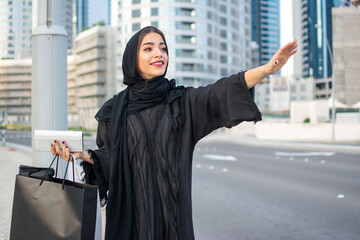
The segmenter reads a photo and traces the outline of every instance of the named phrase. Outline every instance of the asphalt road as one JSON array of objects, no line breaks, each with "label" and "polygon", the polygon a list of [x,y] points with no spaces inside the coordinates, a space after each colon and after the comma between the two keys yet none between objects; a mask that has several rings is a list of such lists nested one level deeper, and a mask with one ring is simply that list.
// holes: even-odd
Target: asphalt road
[{"label": "asphalt road", "polygon": [[252,240],[265,239],[270,240],[289,239],[294,240],[307,239],[326,240],[333,239],[360,240],[360,155],[329,152],[315,152],[243,146],[229,143],[205,143],[198,145],[194,155],[193,182],[193,214],[196,239],[204,240],[220,239],[225,240],[241,239]]},{"label": "asphalt road", "polygon": [[[252,147],[220,142],[200,142],[195,150],[193,166],[193,214],[196,240],[235,240],[239,239],[252,240],[279,240],[284,239],[299,240],[306,239],[327,240],[332,239],[360,240],[360,156],[356,154],[305,150],[280,149],[260,147]],[[7,141],[28,146],[31,146],[30,132],[7,132]],[[95,145],[94,140],[86,139],[85,146],[90,149]]]}]

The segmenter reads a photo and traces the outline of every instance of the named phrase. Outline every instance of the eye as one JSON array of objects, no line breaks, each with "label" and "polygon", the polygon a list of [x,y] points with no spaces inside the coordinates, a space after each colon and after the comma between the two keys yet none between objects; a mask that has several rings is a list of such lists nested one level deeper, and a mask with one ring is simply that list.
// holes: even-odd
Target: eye
[{"label": "eye", "polygon": [[167,52],[167,48],[165,47],[164,47],[160,49],[162,50],[160,51]]},{"label": "eye", "polygon": [[150,48],[145,48],[144,51],[149,51],[153,50],[149,47]]}]

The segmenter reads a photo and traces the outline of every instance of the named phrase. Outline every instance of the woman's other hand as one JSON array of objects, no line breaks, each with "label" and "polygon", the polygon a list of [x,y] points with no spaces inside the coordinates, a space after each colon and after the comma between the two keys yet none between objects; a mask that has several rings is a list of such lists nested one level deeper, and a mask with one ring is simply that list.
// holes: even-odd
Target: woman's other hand
[{"label": "woman's other hand", "polygon": [[[75,159],[81,159],[92,164],[93,164],[93,161],[87,151],[79,152],[72,152],[70,153],[69,147],[67,145],[65,141],[61,141],[61,143],[60,142],[56,139],[55,139],[53,144],[51,144],[51,148],[50,149],[52,154],[54,155],[58,154],[60,157],[67,161],[69,160],[70,155],[71,153],[73,155]],[[60,145],[60,143],[61,144],[61,148]]]},{"label": "woman's other hand", "polygon": [[[66,143],[65,141],[61,141],[61,146],[60,148],[60,143],[56,138],[54,141],[54,144],[52,144],[50,150],[51,148],[51,153],[54,155],[58,154],[60,157],[67,161],[69,160],[70,156],[70,154],[69,148]],[[82,152],[74,152],[70,153],[75,157],[75,159],[80,159],[82,155]]]},{"label": "woman's other hand", "polygon": [[267,71],[267,75],[275,74],[277,72],[283,67],[290,57],[296,53],[297,51],[297,40],[293,40],[295,41],[290,42],[284,46],[279,49],[273,56],[271,60],[266,65]]}]

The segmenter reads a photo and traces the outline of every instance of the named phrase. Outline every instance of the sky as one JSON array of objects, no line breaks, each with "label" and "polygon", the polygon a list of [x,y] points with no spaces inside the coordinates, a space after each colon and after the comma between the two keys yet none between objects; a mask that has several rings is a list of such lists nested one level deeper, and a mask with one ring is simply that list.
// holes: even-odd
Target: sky
[{"label": "sky", "polygon": [[[292,0],[280,0],[280,36],[281,46],[282,46],[293,40],[294,40],[293,35],[293,28],[292,7]],[[291,58],[283,68],[281,74],[282,76],[291,75],[292,75],[294,66],[293,65],[293,58]]]},{"label": "sky", "polygon": [[[292,13],[292,0],[280,0],[280,33],[281,34],[280,39],[281,43],[280,45],[282,46],[293,40],[293,32],[292,28],[293,24]],[[288,62],[283,68],[282,71],[282,75],[285,76],[289,74],[291,75],[293,72],[293,59],[291,58]],[[112,17],[111,22],[112,20],[113,25],[117,23],[117,1],[113,0],[112,3]]]}]

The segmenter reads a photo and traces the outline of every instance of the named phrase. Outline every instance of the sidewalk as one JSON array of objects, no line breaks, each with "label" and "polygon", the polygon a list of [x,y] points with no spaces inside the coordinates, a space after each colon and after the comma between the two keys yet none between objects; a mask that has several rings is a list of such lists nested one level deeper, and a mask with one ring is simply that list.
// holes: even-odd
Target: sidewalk
[{"label": "sidewalk", "polygon": [[[1,177],[0,188],[1,195],[0,200],[0,240],[5,240],[9,239],[13,198],[15,181],[15,177],[18,172],[19,165],[23,164],[26,165],[32,165],[32,156],[31,149],[27,147],[24,147],[13,144],[9,144],[4,146],[0,145],[0,173]],[[357,143],[350,144],[336,143],[305,143],[291,142],[269,141],[259,140],[252,136],[234,136],[219,132],[216,132],[208,136],[201,141],[205,142],[212,141],[222,141],[252,146],[261,146],[283,148],[299,149],[304,150],[335,151],[356,154],[360,154],[360,145]],[[104,232],[104,224],[105,220],[102,216],[103,224],[103,234]],[[103,217],[105,208],[101,208]]]},{"label": "sidewalk", "polygon": [[26,151],[17,149],[12,147],[0,145],[0,177],[1,175],[0,190],[1,194],[0,201],[0,240],[8,240],[10,231],[12,206],[15,182],[15,177],[18,172],[19,165],[23,164],[26,165],[31,165],[32,161],[32,156],[31,152]]}]

